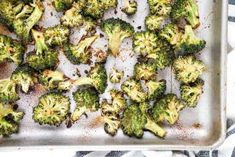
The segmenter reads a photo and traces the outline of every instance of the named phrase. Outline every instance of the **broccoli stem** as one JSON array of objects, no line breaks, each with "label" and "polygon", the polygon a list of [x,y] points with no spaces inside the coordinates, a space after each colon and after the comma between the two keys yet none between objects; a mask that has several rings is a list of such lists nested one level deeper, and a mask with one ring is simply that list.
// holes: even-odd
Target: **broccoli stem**
[{"label": "broccoli stem", "polygon": [[43,53],[43,52],[48,50],[48,48],[46,44],[45,45],[45,40],[42,32],[36,31],[37,30],[32,30],[32,35],[34,39],[36,42],[36,54],[39,55]]},{"label": "broccoli stem", "polygon": [[84,114],[86,114],[84,113],[88,110],[87,109],[84,105],[83,107],[77,107],[72,115],[71,119],[73,123],[80,119],[80,117]]},{"label": "broccoli stem", "polygon": [[147,123],[145,125],[145,129],[150,131],[154,133],[156,135],[160,137],[164,137],[166,135],[166,131],[157,124],[151,120],[149,119],[147,119]]},{"label": "broccoli stem", "polygon": [[120,34],[116,33],[118,34],[113,34],[109,39],[109,49],[113,55],[113,56],[117,57],[119,54],[119,49],[121,45],[122,40],[120,36]]},{"label": "broccoli stem", "polygon": [[88,77],[83,77],[85,78],[81,78],[75,81],[74,80],[74,85],[80,86],[83,85],[92,85],[93,83],[93,79],[92,79]]}]

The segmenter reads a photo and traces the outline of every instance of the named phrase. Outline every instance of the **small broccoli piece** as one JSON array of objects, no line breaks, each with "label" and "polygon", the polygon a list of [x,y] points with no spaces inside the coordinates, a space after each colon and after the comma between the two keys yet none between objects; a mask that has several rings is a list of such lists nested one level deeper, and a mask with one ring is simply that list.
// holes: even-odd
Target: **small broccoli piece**
[{"label": "small broccoli piece", "polygon": [[88,37],[81,40],[78,45],[75,45],[69,44],[65,46],[65,50],[64,52],[66,56],[69,60],[70,61],[74,64],[78,64],[82,63],[87,64],[91,58],[92,54],[90,50],[89,49],[93,43],[98,37],[97,35],[93,35],[95,36]]},{"label": "small broccoli piece", "polygon": [[143,90],[140,82],[132,78],[131,78],[127,80],[121,85],[122,91],[134,101],[139,102],[144,102],[146,100],[147,96],[145,92]]},{"label": "small broccoli piece", "polygon": [[14,40],[9,37],[4,35],[0,35],[0,63],[2,63],[6,61],[13,62],[14,62],[19,65],[20,64],[23,62],[23,58],[25,51],[25,47],[22,46],[19,42]]},{"label": "small broccoli piece", "polygon": [[68,9],[72,6],[74,0],[53,0],[53,2],[52,2],[56,10],[56,11],[61,12],[59,11],[64,11]]},{"label": "small broccoli piece", "polygon": [[109,78],[111,83],[120,83],[122,78],[123,78],[124,74],[124,71],[120,71],[114,68],[113,67],[111,74],[110,72],[110,77]]},{"label": "small broccoli piece", "polygon": [[83,14],[87,16],[90,16],[95,19],[98,19],[103,17],[105,9],[104,10],[105,5],[104,7],[102,3],[100,0],[87,0],[85,5],[83,9]]},{"label": "small broccoli piece", "polygon": [[66,91],[70,90],[71,87],[73,82],[72,81],[71,79],[66,76],[65,76],[63,72],[49,70],[45,70],[40,74],[39,79],[40,83],[42,83],[44,87],[48,90],[55,90],[62,91]]},{"label": "small broccoli piece", "polygon": [[19,100],[19,96],[16,90],[16,83],[13,81],[9,79],[3,79],[1,80],[0,81],[0,102],[14,102],[18,100]]},{"label": "small broccoli piece", "polygon": [[181,84],[180,88],[181,98],[182,100],[186,102],[186,104],[190,107],[196,107],[196,105],[197,105],[200,98],[203,93],[203,91],[204,81],[200,79],[197,80],[193,83],[185,84]]},{"label": "small broccoli piece", "polygon": [[95,31],[94,31],[97,26],[97,21],[90,17],[86,16],[85,16],[83,20],[83,26],[84,30],[90,33],[95,33]]},{"label": "small broccoli piece", "polygon": [[19,124],[21,120],[22,120],[24,116],[24,112],[15,111],[14,109],[14,105],[10,104],[8,104],[0,102],[0,135],[7,137],[13,134],[18,132],[19,130]]},{"label": "small broccoli piece", "polygon": [[96,49],[98,50],[95,50],[95,54],[94,55],[96,58],[96,62],[99,63],[105,63],[107,59],[108,55],[108,53],[100,49]]},{"label": "small broccoli piece", "polygon": [[46,29],[46,30],[44,33],[46,45],[47,44],[50,46],[62,46],[66,43],[67,43],[69,38],[70,32],[68,28],[64,26],[59,25],[57,26]]},{"label": "small broccoli piece", "polygon": [[145,85],[146,85],[147,89],[148,97],[149,100],[152,100],[157,99],[162,97],[166,90],[166,80],[154,81],[156,80],[149,80],[151,81],[147,81]]},{"label": "small broccoli piece", "polygon": [[160,31],[159,36],[167,41],[172,45],[176,45],[179,41],[180,42],[182,34],[179,29],[177,25],[171,23],[169,24],[168,24]]},{"label": "small broccoli piece", "polygon": [[37,79],[34,75],[34,70],[30,68],[30,67],[26,65],[22,65],[22,66],[17,67],[15,71],[12,73],[11,80],[13,80],[15,83],[21,87],[21,90],[25,93],[27,93],[31,90],[29,89],[33,89],[34,85],[37,83]]},{"label": "small broccoli piece", "polygon": [[176,78],[176,79],[182,82],[182,83],[186,83],[195,82],[205,70],[205,65],[201,60],[197,60],[195,56],[191,55],[187,56],[181,56],[176,59],[173,64],[174,74],[175,72]]},{"label": "small broccoli piece", "polygon": [[191,26],[190,25],[186,25],[185,28],[185,32],[182,36],[182,38],[179,44],[177,44],[177,47],[178,51],[183,52],[183,54],[189,54],[196,53],[200,51],[205,48],[206,44],[206,41],[199,38],[195,35]]},{"label": "small broccoli piece", "polygon": [[77,91],[73,93],[73,98],[76,103],[76,108],[72,114],[71,116],[71,120],[73,123],[79,120],[81,116],[87,113],[88,112],[94,112],[98,110],[100,105],[99,104],[99,94],[94,87],[89,86],[85,85],[84,86],[80,86]]},{"label": "small broccoli piece", "polygon": [[142,61],[137,63],[134,68],[134,75],[137,80],[149,80],[155,78],[157,74],[157,69],[155,65],[152,61],[153,60],[149,60],[145,62]]},{"label": "small broccoli piece", "polygon": [[45,125],[58,126],[67,118],[70,108],[70,102],[69,98],[61,94],[57,93],[49,93],[44,95],[39,98],[39,102],[37,106],[33,108],[33,120],[41,125]]},{"label": "small broccoli piece", "polygon": [[129,15],[134,15],[137,11],[137,7],[138,5],[136,1],[134,0],[124,0],[125,4],[124,2],[124,7],[122,9],[122,13],[123,11],[126,15],[131,16]]},{"label": "small broccoli piece", "polygon": [[99,64],[97,63],[94,67],[93,66],[89,72],[87,77],[84,77],[80,78],[73,83],[76,85],[89,85],[94,86],[99,93],[104,93],[105,90],[107,86],[107,75],[106,70],[104,66],[104,64]]},{"label": "small broccoli piece", "polygon": [[134,34],[134,30],[133,26],[132,26],[128,23],[120,19],[111,18],[102,22],[101,27],[102,31],[103,31],[107,34],[109,41],[109,49],[110,51],[115,57],[119,55],[119,49],[123,40],[126,38],[130,37]]},{"label": "small broccoli piece", "polygon": [[165,19],[165,18],[164,16],[152,15],[148,15],[145,19],[145,24],[146,28],[150,31],[155,31],[155,32],[160,30],[161,27]]},{"label": "small broccoli piece", "polygon": [[104,9],[107,10],[110,8],[116,8],[118,4],[118,0],[101,0],[101,3]]},{"label": "small broccoli piece", "polygon": [[197,28],[200,24],[199,14],[197,2],[194,0],[177,0],[173,6],[171,11],[170,16],[174,21],[178,22],[185,21],[190,24],[193,28]]},{"label": "small broccoli piece", "polygon": [[156,34],[154,32],[146,31],[144,32],[138,32],[134,34],[133,41],[133,48],[136,53],[140,53],[143,56],[145,56],[151,53],[155,50],[157,46],[157,42],[158,38]]},{"label": "small broccoli piece", "polygon": [[169,15],[171,11],[171,6],[172,8],[171,4],[172,0],[148,0],[148,2],[150,9],[150,13],[153,14],[167,16]]},{"label": "small broccoli piece", "polygon": [[161,99],[155,103],[152,109],[152,115],[156,123],[157,122],[163,122],[165,120],[171,125],[176,123],[176,122],[179,118],[179,112],[185,107],[183,103],[178,99],[176,95],[171,93],[166,95]]},{"label": "small broccoli piece", "polygon": [[127,107],[124,112],[121,121],[121,127],[124,133],[125,134],[131,137],[132,136],[139,138],[140,138],[143,136],[144,132],[144,130],[148,130],[160,137],[164,137],[166,133],[166,131],[153,121],[151,117],[148,115],[148,111],[149,105],[145,103],[141,103],[143,104],[133,104]]},{"label": "small broccoli piece", "polygon": [[104,128],[105,132],[110,135],[113,136],[115,136],[117,132],[120,127],[120,119],[117,115],[107,114],[108,115],[103,115],[104,123],[105,121]]}]

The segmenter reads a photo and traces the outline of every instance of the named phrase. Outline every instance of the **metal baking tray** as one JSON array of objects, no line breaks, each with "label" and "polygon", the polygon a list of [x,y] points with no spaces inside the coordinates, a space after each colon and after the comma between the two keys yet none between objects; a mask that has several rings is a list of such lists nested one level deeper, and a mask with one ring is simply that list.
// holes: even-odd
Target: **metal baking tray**
[{"label": "metal baking tray", "polygon": [[[59,127],[40,126],[32,121],[32,107],[36,105],[39,96],[46,92],[39,86],[29,95],[21,94],[21,100],[18,101],[19,109],[25,111],[26,114],[21,124],[19,133],[14,135],[9,138],[0,138],[0,150],[38,148],[71,148],[79,150],[119,150],[142,149],[162,150],[189,149],[211,149],[220,145],[225,138],[226,128],[225,106],[226,102],[226,68],[227,10],[227,0],[198,0],[200,10],[201,26],[196,30],[198,35],[207,41],[207,46],[203,51],[199,58],[203,60],[207,66],[207,70],[202,77],[205,81],[204,93],[197,108],[187,108],[181,112],[180,118],[176,125],[172,126],[166,125],[165,127],[168,133],[165,139],[158,138],[147,132],[142,139],[131,138],[124,136],[121,129],[115,137],[111,137],[104,132],[103,127],[103,121],[100,115],[100,111],[88,114],[89,118],[82,117],[80,121],[68,130],[64,124]],[[125,70],[125,79],[133,73],[133,66],[137,60],[131,49],[131,40],[125,40],[121,48],[121,57],[116,59],[109,57],[106,66],[108,73],[113,66]],[[144,19],[148,12],[148,6],[146,0],[138,0],[138,13],[130,18],[129,18],[119,10],[123,2],[119,0],[119,5],[116,11],[112,10],[105,14],[105,18],[112,17],[119,17],[129,22],[135,27],[137,31],[145,28],[144,23]],[[55,12],[49,0],[44,1],[46,9],[40,25],[44,27],[50,27],[59,24],[59,17],[63,14]],[[89,69],[87,65],[74,66],[63,56],[61,51],[59,69],[72,78],[76,79],[76,69],[80,67],[81,74],[84,74],[83,69]],[[170,68],[159,72],[159,78],[165,78],[168,83],[168,92],[178,92],[179,84],[175,80]],[[0,80],[10,76],[15,67],[13,64],[5,64],[0,66]],[[72,30],[71,42],[75,43],[79,41],[81,31],[77,28]],[[103,37],[94,43],[93,47],[102,49],[106,49],[107,42]],[[119,88],[121,87],[109,83],[107,90],[113,88]],[[9,34],[4,29],[0,29],[2,33]],[[106,93],[101,97],[109,97]],[[33,46],[29,46],[29,50],[32,50]],[[97,33],[99,36],[100,32],[98,29]],[[67,93],[70,97],[72,93]],[[75,107],[73,103],[72,109]]]}]

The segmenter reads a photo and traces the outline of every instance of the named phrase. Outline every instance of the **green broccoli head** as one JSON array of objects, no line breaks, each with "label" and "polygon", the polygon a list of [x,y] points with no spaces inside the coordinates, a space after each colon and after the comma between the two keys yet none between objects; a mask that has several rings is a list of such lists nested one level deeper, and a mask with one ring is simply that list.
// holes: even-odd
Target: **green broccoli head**
[{"label": "green broccoli head", "polygon": [[186,83],[195,82],[205,70],[206,69],[205,65],[201,60],[197,60],[195,56],[191,55],[187,56],[181,56],[176,59],[173,64],[174,74],[175,72],[176,78],[176,79],[183,83]]},{"label": "green broccoli head", "polygon": [[6,103],[0,102],[0,135],[8,137],[9,136],[13,134],[18,132],[19,130],[19,124],[21,120],[22,120],[24,116],[24,112],[19,112],[14,110],[14,105]]},{"label": "green broccoli head", "polygon": [[19,96],[16,90],[16,84],[13,80],[9,79],[3,79],[1,80],[0,81],[0,102],[14,102],[18,100],[19,100]]},{"label": "green broccoli head", "polygon": [[94,112],[98,110],[100,105],[99,104],[99,94],[94,87],[89,86],[85,85],[84,86],[80,86],[77,91],[73,93],[73,98],[76,103],[76,108],[72,114],[71,116],[71,120],[73,123],[79,120],[81,116],[87,113],[88,112]]},{"label": "green broccoli head", "polygon": [[190,107],[196,107],[196,105],[197,105],[200,98],[203,93],[203,91],[204,81],[200,79],[197,80],[193,83],[185,84],[181,84],[180,88],[181,98],[182,100],[186,102],[186,104]]},{"label": "green broccoli head", "polygon": [[197,53],[198,52],[205,48],[206,44],[206,41],[199,38],[195,35],[193,30],[191,26],[190,25],[186,25],[185,28],[185,32],[182,36],[182,38],[179,44],[177,44],[177,47],[178,51],[179,51],[184,54],[186,53],[187,54]]},{"label": "green broccoli head", "polygon": [[169,24],[168,24],[165,26],[164,27],[159,33],[159,36],[167,41],[172,45],[176,45],[179,41],[180,42],[182,34],[179,29],[177,25],[171,23]]},{"label": "green broccoli head", "polygon": [[17,67],[15,71],[12,73],[11,80],[13,80],[16,84],[20,86],[22,91],[25,93],[29,93],[30,89],[33,89],[34,85],[37,83],[37,79],[34,75],[34,70],[28,66],[27,65],[24,65]]},{"label": "green broccoli head", "polygon": [[108,114],[104,115],[102,115],[104,122],[104,129],[106,133],[112,136],[115,136],[117,132],[120,127],[120,119],[118,115]]},{"label": "green broccoli head", "polygon": [[190,24],[193,28],[197,28],[200,24],[199,14],[197,2],[194,0],[177,0],[173,6],[170,14],[171,17],[174,21],[179,22],[183,20]]},{"label": "green broccoli head", "polygon": [[131,16],[129,15],[134,15],[137,11],[138,4],[137,3],[135,0],[125,0],[124,7],[122,9],[122,13],[123,11],[126,15]]},{"label": "green broccoli head", "polygon": [[184,105],[178,98],[175,94],[168,94],[155,103],[152,109],[152,115],[156,123],[157,122],[163,122],[165,120],[170,124],[175,124],[176,122],[179,118],[179,112],[185,107]]},{"label": "green broccoli head", "polygon": [[104,9],[107,10],[110,8],[116,8],[118,4],[118,0],[101,0],[101,3]]},{"label": "green broccoli head", "polygon": [[165,19],[165,18],[164,16],[154,15],[148,15],[145,19],[145,24],[146,28],[150,31],[155,31],[153,32],[159,31]]},{"label": "green broccoli head", "polygon": [[55,6],[56,11],[61,12],[59,11],[64,11],[70,8],[72,5],[74,1],[75,0],[53,0],[53,3],[52,1],[54,8]]},{"label": "green broccoli head", "polygon": [[69,60],[70,61],[74,64],[78,64],[82,63],[87,64],[89,61],[92,55],[90,48],[93,43],[98,37],[97,35],[93,35],[95,36],[87,37],[81,40],[78,44],[78,45],[67,44],[65,47],[65,51],[64,52],[66,56]]},{"label": "green broccoli head", "polygon": [[120,52],[119,53],[119,49],[123,40],[126,38],[130,37],[134,34],[134,30],[133,26],[132,26],[128,23],[120,19],[111,18],[102,22],[101,27],[102,31],[103,31],[107,34],[109,41],[109,50],[114,56],[118,56]]},{"label": "green broccoli head", "polygon": [[157,42],[158,38],[156,34],[154,32],[146,31],[144,32],[138,32],[134,34],[133,41],[133,48],[136,53],[140,53],[143,56],[145,56],[151,53],[155,50],[157,46]]},{"label": "green broccoli head", "polygon": [[14,62],[18,65],[22,63],[23,62],[23,58],[25,51],[25,47],[23,46],[18,42],[14,40],[9,37],[4,35],[0,35],[0,63],[6,62],[6,61],[10,62]]},{"label": "green broccoli head", "polygon": [[87,0],[83,9],[83,14],[87,16],[91,16],[93,18],[98,19],[103,17],[105,9],[104,9],[105,7],[100,0]]},{"label": "green broccoli head", "polygon": [[42,125],[59,126],[67,117],[70,109],[70,102],[69,98],[61,94],[57,93],[47,93],[39,98],[39,102],[37,106],[33,108],[33,117],[34,121]]},{"label": "green broccoli head", "polygon": [[115,68],[113,68],[111,73],[110,74],[109,78],[111,83],[120,83],[124,75],[124,71],[120,71]]},{"label": "green broccoli head", "polygon": [[169,15],[171,11],[171,6],[172,8],[171,4],[172,0],[148,0],[148,2],[150,9],[150,13],[153,14],[167,16]]},{"label": "green broccoli head", "polygon": [[45,39],[46,44],[50,46],[63,46],[66,42],[67,44],[69,37],[70,33],[69,29],[66,26],[58,25],[57,26],[46,29],[44,33]]},{"label": "green broccoli head", "polygon": [[40,74],[39,79],[40,83],[42,83],[44,87],[48,90],[66,91],[70,90],[71,87],[73,82],[72,82],[71,78],[70,80],[67,76],[65,76],[63,72],[49,70],[47,69],[45,70]]},{"label": "green broccoli head", "polygon": [[147,96],[145,92],[143,90],[140,82],[132,78],[131,78],[127,80],[121,85],[122,90],[125,94],[131,98],[131,100],[135,101],[136,102],[144,102],[146,100]]},{"label": "green broccoli head", "polygon": [[152,61],[153,60],[149,60],[147,61],[142,62],[144,61],[142,61],[137,63],[134,68],[134,75],[137,80],[149,80],[155,78],[157,74],[157,69],[155,65]]},{"label": "green broccoli head", "polygon": [[107,75],[106,70],[104,66],[104,64],[98,64],[98,63],[93,67],[91,69],[87,77],[84,77],[80,78],[73,83],[76,85],[89,85],[94,86],[99,93],[104,93],[105,90],[107,86]]},{"label": "green broccoli head", "polygon": [[162,97],[166,90],[166,80],[154,81],[156,80],[150,80],[148,81],[147,81],[145,85],[146,85],[147,89],[148,99],[150,100],[154,100]]}]

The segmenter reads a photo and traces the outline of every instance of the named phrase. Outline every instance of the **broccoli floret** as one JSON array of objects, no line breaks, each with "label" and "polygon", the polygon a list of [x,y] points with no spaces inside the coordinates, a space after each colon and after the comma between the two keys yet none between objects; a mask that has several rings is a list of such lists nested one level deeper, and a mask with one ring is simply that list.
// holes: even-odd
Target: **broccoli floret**
[{"label": "broccoli floret", "polygon": [[180,42],[182,34],[179,29],[177,25],[171,23],[169,24],[168,24],[165,26],[164,27],[160,32],[159,35],[161,37],[167,41],[172,45],[176,45],[179,41]]},{"label": "broccoli floret", "polygon": [[44,87],[48,90],[55,90],[62,91],[66,91],[70,90],[71,87],[73,82],[72,81],[71,79],[66,76],[65,76],[63,72],[49,70],[45,70],[40,74],[39,79],[40,83],[42,83]]},{"label": "broccoli floret", "polygon": [[23,65],[18,67],[17,67],[15,71],[12,74],[11,79],[16,82],[15,83],[21,87],[21,90],[25,93],[29,93],[30,89],[33,89],[34,85],[37,83],[37,79],[34,75],[34,70],[28,66],[27,65]]},{"label": "broccoli floret", "polygon": [[153,121],[151,117],[148,114],[149,105],[145,103],[141,103],[143,104],[133,104],[127,107],[124,112],[121,121],[121,127],[124,133],[125,134],[131,137],[132,136],[139,138],[140,138],[143,136],[144,132],[144,130],[148,130],[160,137],[164,137],[166,133],[166,131]]},{"label": "broccoli floret", "polygon": [[97,26],[97,21],[90,17],[86,16],[85,16],[83,20],[83,26],[82,26],[84,29],[85,30],[90,33],[91,33],[91,34],[95,32],[96,31],[94,31]]},{"label": "broccoli floret", "polygon": [[68,28],[64,26],[60,25],[57,25],[57,26],[46,29],[46,31],[44,33],[46,45],[47,43],[50,46],[62,46],[66,43],[67,43],[69,38],[70,32]]},{"label": "broccoli floret", "polygon": [[98,37],[97,35],[93,35],[95,36],[85,38],[80,41],[78,45],[67,44],[65,47],[65,51],[64,52],[66,56],[69,60],[70,61],[74,64],[78,64],[82,63],[87,64],[91,58],[92,54],[90,50],[89,49],[93,43]]},{"label": "broccoli floret", "polygon": [[138,5],[136,1],[134,0],[124,0],[125,4],[124,2],[124,7],[122,9],[122,13],[123,11],[126,15],[131,16],[129,15],[134,15],[137,11],[137,7]]},{"label": "broccoli floret", "polygon": [[53,2],[52,2],[57,12],[58,10],[58,12],[63,11],[69,9],[72,5],[74,1],[75,0],[53,0]]},{"label": "broccoli floret", "polygon": [[99,64],[97,63],[94,67],[93,66],[89,72],[87,77],[84,77],[80,78],[73,83],[76,85],[89,85],[94,86],[99,93],[104,93],[105,90],[107,86],[107,75],[106,70],[104,66],[104,64]]},{"label": "broccoli floret", "polygon": [[139,32],[135,33],[134,37],[133,38],[133,48],[136,53],[140,53],[143,56],[145,56],[151,53],[155,50],[157,46],[157,42],[158,38],[156,34],[154,32],[146,31],[144,32]]},{"label": "broccoli floret", "polygon": [[69,98],[61,94],[57,93],[49,93],[44,95],[39,98],[39,102],[37,106],[33,108],[33,120],[41,125],[45,125],[58,126],[67,118],[70,108],[70,102]]},{"label": "broccoli floret", "polygon": [[144,102],[146,100],[147,96],[145,92],[143,90],[140,82],[132,78],[131,78],[127,80],[121,85],[122,91],[134,101],[139,102]]},{"label": "broccoli floret", "polygon": [[105,5],[104,7],[102,3],[100,0],[87,0],[85,5],[83,9],[83,14],[87,16],[91,16],[93,18],[98,19],[103,17],[105,9],[104,10]]},{"label": "broccoli floret", "polygon": [[206,44],[206,41],[199,38],[195,35],[193,30],[191,26],[190,25],[186,25],[185,28],[185,32],[182,36],[181,40],[177,46],[178,51],[179,51],[184,54],[189,54],[196,53],[200,51],[205,48]]},{"label": "broccoli floret", "polygon": [[76,103],[76,108],[72,114],[71,116],[71,120],[73,123],[79,120],[81,116],[87,113],[88,112],[94,112],[98,110],[100,105],[99,104],[99,94],[94,87],[89,86],[85,85],[84,86],[80,86],[77,91],[73,93],[73,98]]},{"label": "broccoli floret", "polygon": [[23,62],[23,58],[25,51],[25,47],[20,44],[19,42],[14,40],[9,37],[4,35],[0,35],[0,63],[2,63],[6,61],[13,62],[14,62],[18,65],[22,63]]},{"label": "broccoli floret", "polygon": [[155,31],[155,32],[160,30],[161,27],[165,19],[165,18],[164,16],[152,15],[148,15],[145,19],[145,25],[147,29],[151,31]]},{"label": "broccoli floret", "polygon": [[205,70],[206,69],[205,65],[201,60],[197,60],[195,56],[191,55],[187,56],[181,56],[176,59],[173,64],[174,74],[175,72],[176,78],[176,79],[182,82],[182,83],[186,83],[195,82]]},{"label": "broccoli floret", "polygon": [[120,71],[115,68],[113,68],[111,74],[110,72],[110,77],[109,78],[111,83],[120,83],[122,78],[123,78],[124,74],[124,71]]},{"label": "broccoli floret", "polygon": [[166,95],[161,99],[155,103],[152,109],[152,115],[156,123],[157,122],[163,122],[165,120],[171,125],[176,123],[176,122],[179,118],[179,112],[185,107],[183,103],[180,101],[176,95],[171,93]]},{"label": "broccoli floret", "polygon": [[101,0],[101,3],[104,9],[107,10],[112,7],[112,8],[116,8],[118,4],[118,0]]},{"label": "broccoli floret", "polygon": [[0,102],[14,102],[18,100],[19,100],[19,96],[16,90],[16,83],[10,79],[4,79],[0,80]]},{"label": "broccoli floret", "polygon": [[123,40],[126,38],[130,37],[134,34],[134,30],[133,26],[132,26],[128,23],[120,19],[111,18],[102,22],[101,27],[102,30],[107,34],[109,41],[109,49],[111,52],[115,57],[119,55],[119,49]]},{"label": "broccoli floret", "polygon": [[106,114],[108,115],[103,115],[104,125],[104,129],[106,133],[112,136],[115,136],[117,132],[120,127],[120,118],[116,115],[110,114]]},{"label": "broccoli floret", "polygon": [[19,130],[19,124],[21,120],[22,120],[24,116],[24,112],[15,111],[14,109],[14,105],[6,103],[4,103],[0,102],[0,135],[8,137],[9,136],[13,134],[18,132]]},{"label": "broccoli floret", "polygon": [[170,15],[173,20],[177,22],[181,22],[183,20],[190,24],[193,28],[197,28],[200,24],[199,14],[197,2],[194,0],[177,0],[173,6],[172,5],[172,9]]},{"label": "broccoli floret", "polygon": [[150,60],[144,62],[142,61],[137,63],[134,68],[134,75],[137,80],[149,80],[155,78],[157,74],[157,69],[154,63]]},{"label": "broccoli floret", "polygon": [[95,54],[94,55],[96,58],[96,62],[99,63],[105,63],[108,57],[108,53],[100,49],[96,49],[98,50],[95,50]]},{"label": "broccoli floret", "polygon": [[150,100],[154,100],[162,97],[166,90],[166,80],[162,80],[158,81],[154,80],[151,80],[147,81],[145,85],[146,85],[147,89],[148,99]]},{"label": "broccoli floret", "polygon": [[181,84],[180,88],[181,98],[182,100],[186,102],[186,104],[190,107],[196,107],[196,105],[197,105],[200,98],[203,93],[203,91],[204,81],[200,79],[197,80],[193,83],[185,84]]},{"label": "broccoli floret", "polygon": [[148,2],[150,9],[150,13],[153,14],[167,16],[170,14],[171,8],[172,7],[171,4],[172,0],[148,0]]}]

